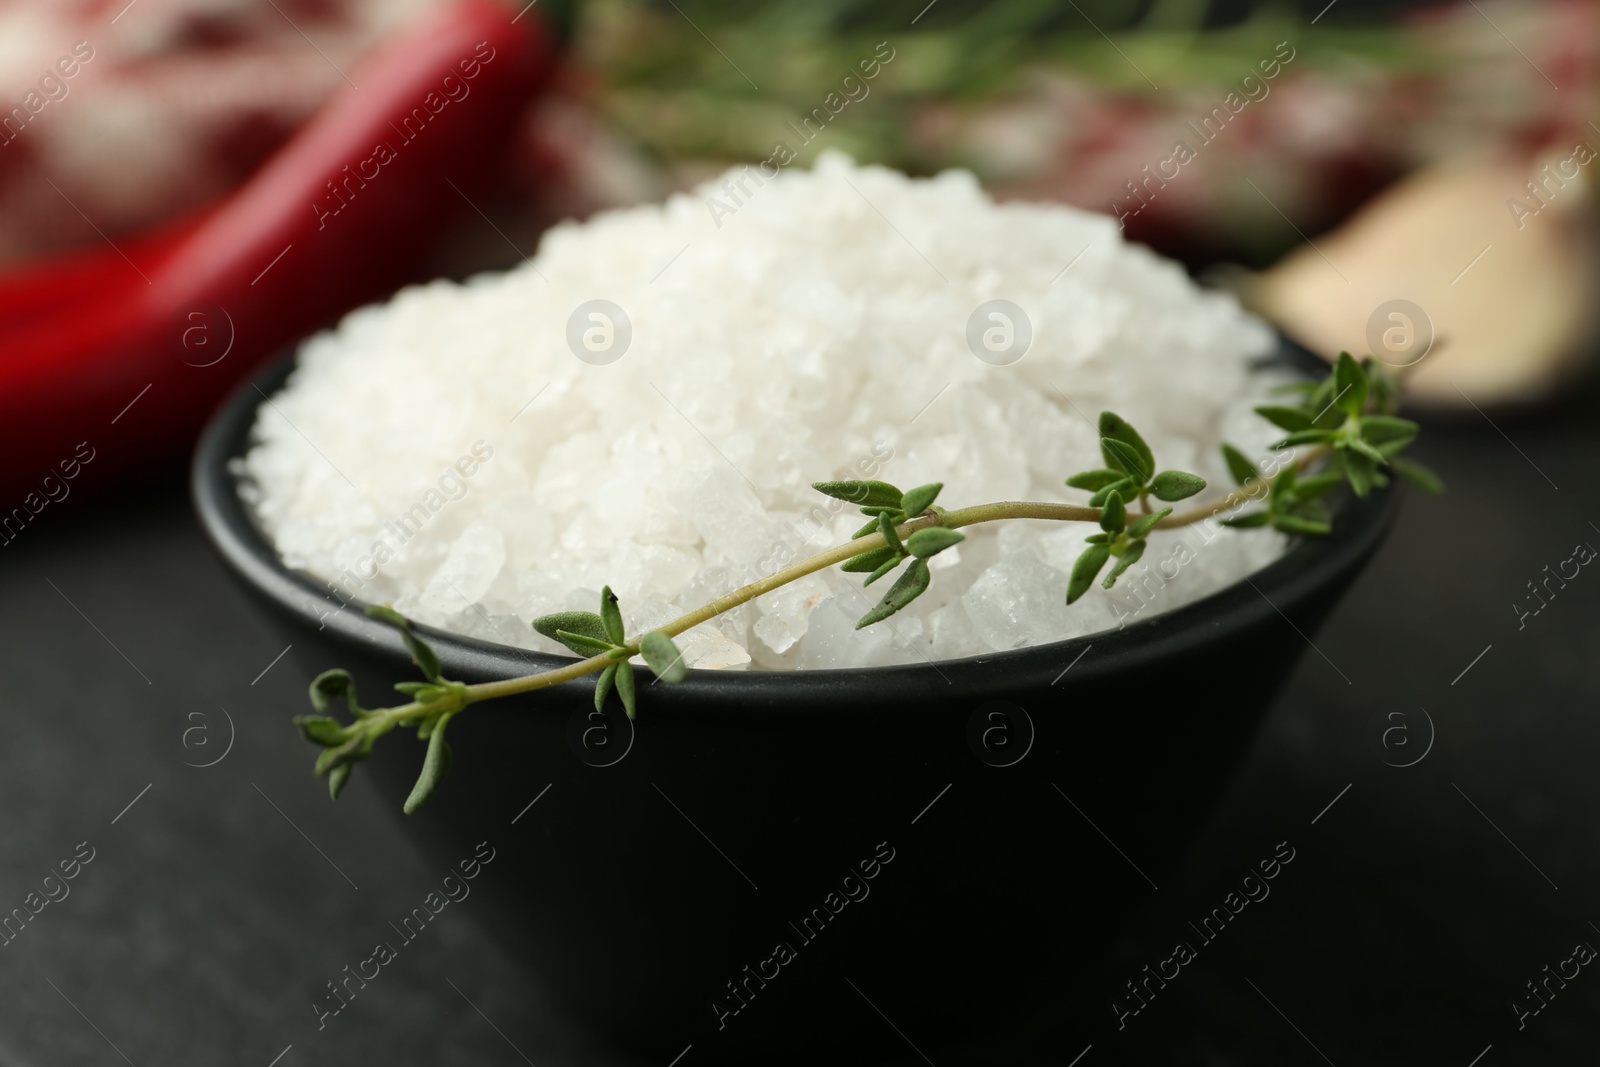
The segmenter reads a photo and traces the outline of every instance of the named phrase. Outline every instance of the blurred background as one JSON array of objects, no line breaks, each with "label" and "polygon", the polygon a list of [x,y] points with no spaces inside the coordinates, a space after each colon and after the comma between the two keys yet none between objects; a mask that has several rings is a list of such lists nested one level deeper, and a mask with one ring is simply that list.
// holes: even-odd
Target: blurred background
[{"label": "blurred background", "polygon": [[[1118,216],[1128,235],[1239,294],[1298,341],[1324,354],[1382,343],[1437,356],[1414,369],[1413,399],[1446,408],[1543,401],[1578,372],[1593,342],[1587,295],[1594,278],[1589,162],[1600,142],[1594,122],[1600,11],[1593,3],[1359,3],[936,1],[915,12],[849,0],[744,3],[545,0],[513,11],[523,51],[474,88],[481,98],[450,120],[450,150],[408,152],[394,179],[353,200],[380,168],[370,161],[372,131],[399,130],[430,67],[452,73],[439,55],[403,59],[450,17],[448,0],[270,0],[266,3],[129,1],[0,4],[0,279],[0,306],[21,359],[85,367],[110,337],[132,355],[100,369],[205,363],[230,344],[228,364],[176,387],[193,400],[165,410],[186,427],[255,362],[346,310],[412,282],[508,265],[532,250],[551,221],[659,198],[785,146],[800,167],[829,147],[917,174],[970,167],[998,197],[1055,200]],[[361,221],[316,234],[318,263],[262,278],[272,256],[345,198]],[[106,306],[141,284],[148,290],[114,333],[61,335],[60,319],[117,318]],[[115,413],[140,375],[126,372],[99,402]],[[174,431],[134,451],[182,454],[186,436]],[[875,53],[892,57],[871,80],[842,81]],[[41,382],[55,409],[81,402],[90,382],[62,396]]]},{"label": "blurred background", "polygon": [[[286,720],[304,699],[298,678],[270,670],[277,647],[205,548],[181,485],[189,447],[216,401],[294,339],[404,284],[507,267],[532,253],[553,221],[659,198],[789,145],[801,167],[826,148],[919,174],[969,167],[998,198],[1060,201],[1120,218],[1127,234],[1227,289],[1318,356],[1350,348],[1408,368],[1408,413],[1425,424],[1416,453],[1446,477],[1448,496],[1410,500],[1397,532],[1317,644],[1359,676],[1349,690],[1308,654],[1205,837],[1046,1026],[937,1063],[1206,1063],[1583,1064],[1600,1058],[1600,979],[1585,972],[1523,1026],[1511,1004],[1580,940],[1600,945],[1600,788],[1596,784],[1600,582],[1573,581],[1532,620],[1531,584],[1578,542],[1597,544],[1594,167],[1600,149],[1600,4],[1044,0],[512,2],[437,0],[9,0],[0,4],[0,427],[6,448],[0,631],[15,726],[0,756],[0,891],[18,899],[82,837],[104,845],[75,903],[0,960],[0,1064],[194,1062],[616,1063],[552,1013],[540,985],[462,915],[334,1032],[319,1035],[305,1006],[326,976],[325,931],[372,911],[401,912],[434,881],[368,793],[329,807]],[[1170,933],[1283,838],[1307,842],[1305,868],[1128,1033],[1116,1030],[1105,993],[1165,952]],[[239,730],[227,777],[196,769],[192,712],[217,706]],[[1428,755],[1406,765],[1370,736],[1390,707],[1427,708]],[[495,42],[476,73],[457,65],[452,33]],[[312,838],[362,885],[350,896],[307,846]],[[40,480],[72,455],[82,471],[59,498]],[[864,95],[843,80],[872,55],[883,61]],[[374,156],[387,128],[405,148],[394,161]],[[431,85],[448,98],[418,117],[415,100]]]}]

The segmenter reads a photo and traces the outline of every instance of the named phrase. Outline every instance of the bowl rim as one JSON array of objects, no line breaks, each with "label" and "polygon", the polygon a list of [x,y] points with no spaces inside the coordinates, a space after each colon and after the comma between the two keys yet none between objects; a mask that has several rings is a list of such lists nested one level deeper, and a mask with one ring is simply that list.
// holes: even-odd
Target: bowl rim
[{"label": "bowl rim", "polygon": [[[686,681],[664,688],[673,702],[736,703],[742,712],[753,710],[750,698],[776,694],[825,711],[826,698],[848,692],[936,693],[960,679],[963,693],[1010,692],[1022,687],[1051,687],[1070,671],[1076,687],[1141,668],[1159,668],[1161,660],[1225,640],[1278,614],[1289,627],[1291,611],[1363,564],[1393,524],[1401,497],[1393,485],[1350,500],[1336,514],[1331,536],[1300,540],[1274,562],[1189,604],[1116,628],[1033,646],[963,658],[886,666],[776,670],[691,669]],[[228,566],[259,595],[304,626],[328,633],[337,643],[383,655],[407,667],[410,659],[394,629],[364,615],[365,601],[339,599],[329,584],[285,565],[240,494],[233,462],[246,452],[260,405],[283,386],[295,367],[297,346],[290,346],[235,387],[214,413],[198,441],[191,468],[191,490],[202,529]],[[415,629],[429,640],[448,676],[471,681],[512,677],[570,664],[575,658],[516,648],[417,623]],[[1095,645],[1102,653],[1085,655]]]}]

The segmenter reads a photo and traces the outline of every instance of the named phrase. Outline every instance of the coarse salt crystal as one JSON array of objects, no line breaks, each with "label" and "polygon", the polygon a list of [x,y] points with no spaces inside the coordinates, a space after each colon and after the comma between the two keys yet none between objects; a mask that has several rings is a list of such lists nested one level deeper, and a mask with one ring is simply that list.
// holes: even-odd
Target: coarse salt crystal
[{"label": "coarse salt crystal", "polygon": [[[596,610],[600,585],[614,588],[633,634],[849,537],[862,517],[808,488],[817,479],[875,476],[906,487],[943,480],[946,508],[1011,498],[1082,502],[1062,477],[1101,464],[1094,415],[1114,409],[1142,431],[1162,467],[1196,471],[1219,489],[1231,483],[1217,450],[1221,439],[1261,456],[1275,431],[1249,412],[1275,378],[1250,366],[1274,345],[1270,331],[1225,295],[1200,290],[1177,266],[1123,240],[1113,219],[1059,205],[994,204],[964,172],[921,181],[825,152],[810,172],[787,170],[757,185],[731,215],[706,208],[721,184],[549,230],[534,261],[503,274],[412,287],[305,342],[289,384],[259,413],[240,488],[287,563],[326,580],[343,596],[389,604],[420,621],[527,648],[562,650],[530,629],[535,616],[566,609]],[[887,623],[853,629],[894,578],[862,590],[859,577],[830,568],[682,635],[678,643],[692,667],[852,668],[979,655],[1093,632],[1198,599],[1271,561],[1286,541],[1267,529],[1207,538],[1196,528],[1160,532],[1116,588],[1064,605],[1065,577],[1091,526],[1027,521],[971,527],[961,547],[936,558],[931,589]],[[1019,307],[1032,340],[1020,359],[997,359],[973,338],[1010,336],[981,307],[997,299]]]}]

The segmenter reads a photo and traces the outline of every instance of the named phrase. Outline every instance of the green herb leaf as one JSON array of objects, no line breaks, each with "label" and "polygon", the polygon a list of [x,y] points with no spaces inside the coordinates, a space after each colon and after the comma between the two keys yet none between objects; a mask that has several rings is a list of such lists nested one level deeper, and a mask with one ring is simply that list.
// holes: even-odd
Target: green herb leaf
[{"label": "green herb leaf", "polygon": [[294,717],[293,721],[307,740],[325,747],[330,747],[342,744],[349,738],[345,727],[331,717],[322,715],[303,715]]},{"label": "green herb leaf", "polygon": [[1258,511],[1231,518],[1219,520],[1221,525],[1236,528],[1253,528],[1265,526],[1271,521],[1272,516],[1267,511]]},{"label": "green herb leaf", "polygon": [[451,762],[451,750],[444,738],[445,728],[451,713],[445,713],[428,737],[428,745],[422,768],[411,792],[403,806],[404,814],[411,814],[432,794],[448,773]]},{"label": "green herb leaf", "polygon": [[864,525],[851,535],[851,540],[856,540],[868,535],[877,531],[877,521],[875,516],[873,519]]},{"label": "green herb leaf", "polygon": [[885,561],[876,568],[863,583],[863,587],[869,586],[898,567],[904,557],[896,555]]},{"label": "green herb leaf", "polygon": [[420,703],[427,703],[443,695],[445,691],[442,687],[433,683],[425,682],[406,681],[395,684],[393,688],[404,695],[411,697],[413,701]]},{"label": "green herb leaf", "polygon": [[1269,488],[1269,500],[1276,502],[1290,499],[1293,495],[1298,475],[1295,465],[1291,463],[1284,466],[1273,479]]},{"label": "green herb leaf", "polygon": [[613,645],[621,645],[625,643],[625,632],[617,598],[608,585],[604,586],[601,595],[601,609],[600,613],[605,637]]},{"label": "green herb leaf", "polygon": [[353,770],[353,764],[346,763],[334,768],[330,773],[328,779],[328,785],[331,800],[336,800],[347,782]]},{"label": "green herb leaf", "polygon": [[1066,592],[1066,603],[1070,605],[1082,596],[1091,586],[1110,555],[1109,547],[1104,544],[1091,544],[1077,559],[1072,570]]},{"label": "green herb leaf", "polygon": [[1374,477],[1377,464],[1366,455],[1352,452],[1344,452],[1344,472],[1352,489],[1358,497],[1364,497],[1369,493],[1374,483]]},{"label": "green herb leaf", "polygon": [[812,487],[825,495],[861,506],[899,507],[904,495],[900,489],[886,482],[874,480],[843,480],[812,483]]},{"label": "green herb leaf", "polygon": [[943,483],[931,483],[906,492],[899,503],[900,508],[907,517],[913,517],[923,514],[932,504],[943,487]]},{"label": "green herb leaf", "polygon": [[1270,446],[1275,450],[1279,450],[1291,448],[1306,444],[1325,443],[1334,440],[1337,435],[1336,431],[1316,428],[1296,431]]},{"label": "green herb leaf", "polygon": [[1174,508],[1168,507],[1155,512],[1142,516],[1129,524],[1126,531],[1129,538],[1136,540],[1143,538],[1163,519],[1173,512]]},{"label": "green herb leaf", "polygon": [[1175,501],[1188,498],[1204,490],[1207,484],[1205,479],[1191,473],[1169,470],[1157,474],[1150,484],[1152,494],[1162,501]]},{"label": "green herb leaf", "polygon": [[1230,474],[1238,485],[1242,486],[1253,480],[1258,480],[1260,476],[1260,471],[1250,459],[1237,449],[1228,444],[1223,443],[1221,450]]},{"label": "green herb leaf", "polygon": [[1090,491],[1097,491],[1125,479],[1125,475],[1117,470],[1101,468],[1077,473],[1065,479],[1065,484],[1069,487]]},{"label": "green herb leaf", "polygon": [[319,776],[323,775],[340,766],[361,758],[355,754],[355,738],[351,738],[336,747],[328,747],[324,749],[314,764],[314,773]]},{"label": "green herb leaf", "polygon": [[1321,501],[1313,499],[1298,504],[1286,514],[1292,514],[1303,519],[1324,524],[1331,524],[1331,514],[1328,509]]},{"label": "green herb leaf", "polygon": [[1100,414],[1098,427],[1101,438],[1102,456],[1108,467],[1123,471],[1132,477],[1137,485],[1143,486],[1155,471],[1155,461],[1149,446],[1132,426],[1115,413],[1104,411]]},{"label": "green herb leaf", "polygon": [[1333,402],[1334,392],[1334,376],[1331,370],[1326,376],[1318,382],[1303,402],[1302,407],[1308,413],[1316,413],[1313,425],[1334,427],[1343,420],[1343,413],[1334,408]]},{"label": "green herb leaf", "polygon": [[1125,506],[1120,496],[1113,494],[1106,502],[1102,509],[1099,521],[1101,528],[1109,533],[1120,533],[1126,526],[1126,513]]},{"label": "green herb leaf", "polygon": [[872,549],[854,556],[841,565],[841,571],[854,573],[874,571],[885,562],[896,561],[900,558],[900,553],[890,547],[881,547],[876,549]]},{"label": "green herb leaf", "polygon": [[1370,415],[1360,418],[1359,423],[1361,437],[1370,444],[1377,446],[1399,442],[1401,447],[1411,442],[1416,436],[1419,429],[1418,424],[1410,420],[1386,415]]},{"label": "green herb leaf", "polygon": [[1325,535],[1331,532],[1331,526],[1327,523],[1305,518],[1292,514],[1280,514],[1272,518],[1273,527],[1282,532],[1293,535],[1307,535],[1314,536]]},{"label": "green herb leaf", "polygon": [[965,540],[965,536],[956,530],[945,527],[929,527],[913,532],[907,540],[906,547],[913,555],[924,559],[929,558]]},{"label": "green herb leaf", "polygon": [[1293,495],[1296,500],[1311,500],[1344,483],[1344,477],[1339,472],[1324,472],[1295,481]]},{"label": "green herb leaf", "polygon": [[[580,611],[566,611],[543,616],[535,619],[532,624],[534,629],[543,636],[558,641],[579,655],[587,657],[593,654],[595,643],[606,649],[613,646],[607,635],[605,623],[598,614]],[[575,645],[563,638],[562,634],[576,635],[588,639],[589,643],[581,646]]]},{"label": "green herb leaf", "polygon": [[1389,461],[1395,473],[1421,490],[1434,495],[1442,494],[1445,490],[1444,484],[1437,474],[1425,465],[1407,458],[1395,457]]},{"label": "green herb leaf", "polygon": [[601,671],[597,679],[594,694],[594,706],[597,711],[603,712],[606,699],[614,685],[618,670],[621,664],[612,664]]},{"label": "green herb leaf", "polygon": [[340,745],[325,748],[314,764],[314,773],[320,776],[329,772],[340,766],[350,764],[365,758],[370,750],[373,737],[369,732],[350,734]]},{"label": "green herb leaf", "polygon": [[1367,378],[1369,386],[1368,398],[1371,406],[1378,414],[1391,414],[1398,406],[1398,380],[1383,365],[1368,357],[1360,361]]},{"label": "green herb leaf", "polygon": [[1104,532],[1100,532],[1091,535],[1086,538],[1086,542],[1090,544],[1109,544],[1112,535]]},{"label": "green herb leaf", "polygon": [[610,651],[616,647],[607,640],[590,638],[586,635],[562,630],[556,632],[555,638],[569,648],[586,658],[593,655]]},{"label": "green herb leaf", "polygon": [[890,617],[915,599],[928,587],[930,580],[928,565],[925,560],[918,558],[912,560],[911,564],[875,607],[860,619],[855,628],[859,630]]},{"label": "green herb leaf", "polygon": [[1343,438],[1339,443],[1340,447],[1346,448],[1363,456],[1379,465],[1387,463],[1387,458],[1384,454],[1361,438],[1352,436]]},{"label": "green herb leaf", "polygon": [[688,670],[681,653],[667,635],[659,631],[652,631],[641,639],[640,648],[641,654],[650,668],[662,682],[672,683],[680,682],[686,678]]},{"label": "green herb leaf", "polygon": [[904,553],[904,548],[901,539],[896,531],[894,522],[887,513],[879,515],[879,531],[885,541],[887,546],[897,553]]},{"label": "green herb leaf", "polygon": [[1147,542],[1140,540],[1130,545],[1128,549],[1118,560],[1103,582],[1103,588],[1108,589],[1112,588],[1117,578],[1141,558],[1146,548]]},{"label": "green herb leaf", "polygon": [[1104,487],[1096,492],[1089,498],[1088,505],[1092,507],[1102,507],[1106,501],[1113,497],[1117,497],[1125,502],[1137,495],[1137,490],[1133,481],[1124,475],[1118,481]]},{"label": "green herb leaf", "polygon": [[1365,404],[1368,394],[1369,387],[1366,375],[1358,363],[1346,352],[1340,352],[1334,371],[1335,395],[1335,404],[1349,416],[1358,416]]},{"label": "green herb leaf", "polygon": [[350,673],[343,669],[332,669],[319,674],[311,683],[309,689],[310,702],[317,711],[326,712],[334,700],[344,698],[352,714],[359,716],[363,713],[356,701],[354,681]]},{"label": "green herb leaf", "polygon": [[630,720],[636,719],[636,700],[635,677],[631,664],[625,662],[617,664],[618,672],[615,677],[616,688],[625,710]]},{"label": "green herb leaf", "polygon": [[1255,412],[1275,425],[1291,433],[1311,429],[1313,424],[1312,417],[1301,409],[1274,405],[1264,405],[1253,408]]},{"label": "green herb leaf", "polygon": [[413,661],[429,681],[442,682],[440,662],[430,646],[413,632],[410,622],[392,608],[381,605],[370,605],[365,612],[370,617],[385,622],[397,629]]}]

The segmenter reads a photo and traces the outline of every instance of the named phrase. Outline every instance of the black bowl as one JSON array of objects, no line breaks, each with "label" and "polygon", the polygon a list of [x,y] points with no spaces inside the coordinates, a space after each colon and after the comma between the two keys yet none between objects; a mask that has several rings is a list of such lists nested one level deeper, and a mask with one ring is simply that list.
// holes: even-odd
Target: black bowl
[{"label": "black bowl", "polygon": [[[408,823],[432,860],[448,868],[484,839],[497,851],[476,914],[594,1030],[620,1044],[671,1056],[693,1044],[693,1063],[810,1060],[857,1063],[911,1041],[924,1052],[1029,1028],[1168,868],[1210,810],[1309,634],[1360,570],[1392,522],[1397,494],[1383,490],[1340,510],[1332,537],[1304,541],[1249,579],[1174,611],[1081,639],[933,665],[799,672],[694,672],[679,686],[642,684],[637,732],[618,714],[596,717],[589,681],[478,705],[451,726],[456,773]],[[349,667],[369,700],[395,682],[417,678],[395,633],[342,602],[324,582],[285,568],[241,501],[228,462],[243,452],[261,395],[247,383],[220,410],[198,446],[192,482],[202,524],[229,567],[286,628],[305,668]],[[533,672],[564,660],[424,628],[449,677],[475,683]],[[355,774],[375,779],[397,812],[419,768],[423,746],[397,732]],[[267,394],[280,387],[292,364],[285,357],[257,380]]]}]

